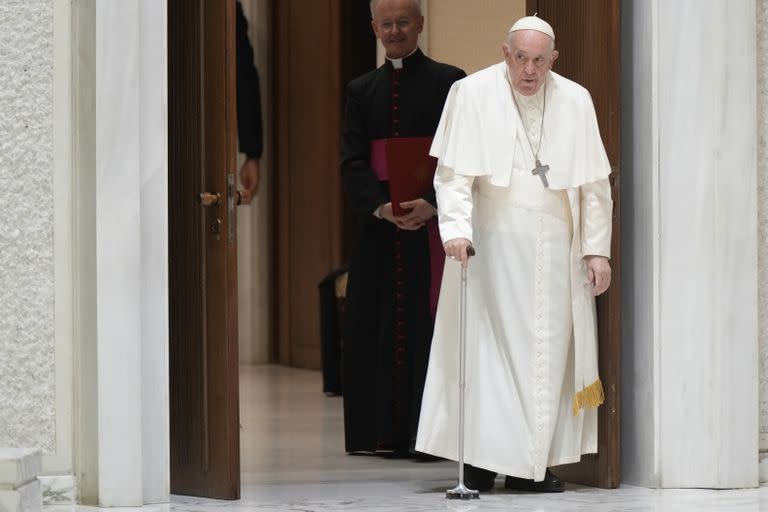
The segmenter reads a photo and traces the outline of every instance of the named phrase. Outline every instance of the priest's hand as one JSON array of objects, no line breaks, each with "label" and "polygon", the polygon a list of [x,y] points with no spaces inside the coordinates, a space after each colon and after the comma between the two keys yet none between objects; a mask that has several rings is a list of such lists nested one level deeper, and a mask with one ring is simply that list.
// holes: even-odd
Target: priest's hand
[{"label": "priest's hand", "polygon": [[260,169],[259,160],[255,158],[247,158],[241,167],[239,173],[241,184],[245,190],[241,195],[241,204],[249,204],[251,200],[258,190],[260,179]]},{"label": "priest's hand", "polygon": [[468,259],[467,248],[471,246],[471,241],[465,238],[455,238],[444,243],[444,250],[449,259],[460,261],[463,267],[468,267]]},{"label": "priest's hand", "polygon": [[427,201],[421,198],[400,203],[400,207],[409,211],[404,215],[396,218],[399,228],[407,230],[417,230],[424,226],[425,223],[436,214],[436,209]]},{"label": "priest's hand", "polygon": [[611,282],[611,268],[607,257],[601,256],[584,256],[587,266],[587,276],[590,284],[592,284],[592,292],[594,296],[599,296],[607,290]]},{"label": "priest's hand", "polygon": [[397,221],[394,215],[391,201],[383,204],[379,207],[378,214],[379,217],[392,223],[397,225]]}]

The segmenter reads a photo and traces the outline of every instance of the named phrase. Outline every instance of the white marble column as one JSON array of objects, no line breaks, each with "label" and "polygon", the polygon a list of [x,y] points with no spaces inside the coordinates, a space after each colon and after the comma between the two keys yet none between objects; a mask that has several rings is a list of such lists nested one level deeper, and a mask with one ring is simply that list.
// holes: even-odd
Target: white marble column
[{"label": "white marble column", "polygon": [[760,482],[768,482],[768,0],[757,0],[757,101],[758,105],[757,128],[758,145],[757,150],[758,204],[758,226],[759,248],[758,254],[759,276],[758,282],[759,298],[758,304],[759,308],[760,403],[759,407],[760,415],[759,445],[760,449]]},{"label": "white marble column", "polygon": [[140,273],[141,333],[141,409],[143,503],[168,502],[170,493],[169,454],[170,439],[169,375],[168,260],[168,208],[167,67],[167,3],[154,0],[140,0],[139,10],[140,70],[139,132],[140,154],[140,219],[141,269]]},{"label": "white marble column", "polygon": [[80,0],[74,3],[75,45],[74,79],[75,101],[75,252],[76,356],[77,375],[76,466],[81,501],[102,506],[135,506],[169,499],[168,381],[167,174],[166,3],[149,0],[134,2],[104,2]]},{"label": "white marble column", "polygon": [[758,421],[757,208],[756,151],[756,1],[682,0],[675,2],[622,2],[622,252],[623,258],[622,481],[646,486],[727,488],[757,486]]}]

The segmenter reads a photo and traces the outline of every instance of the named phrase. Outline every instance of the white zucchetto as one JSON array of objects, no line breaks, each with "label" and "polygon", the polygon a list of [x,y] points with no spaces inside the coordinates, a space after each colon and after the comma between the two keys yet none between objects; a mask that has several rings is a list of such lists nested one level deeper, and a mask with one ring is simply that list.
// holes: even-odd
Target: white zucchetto
[{"label": "white zucchetto", "polygon": [[520,30],[527,30],[527,29],[539,31],[549,36],[554,40],[555,38],[554,32],[550,24],[535,15],[533,16],[528,16],[521,18],[515,22],[508,32],[511,33]]}]

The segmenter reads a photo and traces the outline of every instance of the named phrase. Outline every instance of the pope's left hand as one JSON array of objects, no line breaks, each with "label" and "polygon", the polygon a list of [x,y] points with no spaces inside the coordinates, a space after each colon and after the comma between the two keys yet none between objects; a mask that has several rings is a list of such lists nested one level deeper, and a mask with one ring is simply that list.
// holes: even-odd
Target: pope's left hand
[{"label": "pope's left hand", "polygon": [[611,282],[611,268],[607,257],[601,256],[584,256],[587,266],[587,273],[588,281],[592,286],[592,292],[594,296],[599,296],[607,290]]},{"label": "pope's left hand", "polygon": [[436,209],[427,201],[421,198],[400,203],[400,207],[409,211],[404,215],[397,218],[397,224],[401,229],[414,230],[421,228],[425,223],[428,220],[436,214]]}]

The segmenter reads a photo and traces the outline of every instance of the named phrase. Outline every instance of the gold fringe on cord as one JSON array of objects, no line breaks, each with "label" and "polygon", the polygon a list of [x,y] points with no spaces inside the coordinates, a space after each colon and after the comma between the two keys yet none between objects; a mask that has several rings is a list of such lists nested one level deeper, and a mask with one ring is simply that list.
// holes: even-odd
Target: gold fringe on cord
[{"label": "gold fringe on cord", "polygon": [[604,390],[601,382],[599,379],[574,395],[572,407],[574,416],[578,415],[581,409],[588,408],[593,408],[601,405],[604,401]]}]

